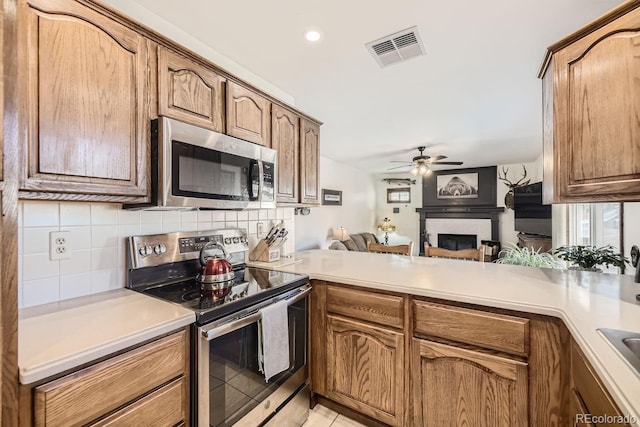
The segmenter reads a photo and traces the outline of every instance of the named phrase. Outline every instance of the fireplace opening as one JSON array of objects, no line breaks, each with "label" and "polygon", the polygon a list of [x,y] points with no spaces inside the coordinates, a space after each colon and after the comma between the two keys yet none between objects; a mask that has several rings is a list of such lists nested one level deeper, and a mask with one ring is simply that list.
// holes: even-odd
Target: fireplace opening
[{"label": "fireplace opening", "polygon": [[473,249],[477,248],[477,235],[457,234],[438,234],[438,247],[451,250]]}]

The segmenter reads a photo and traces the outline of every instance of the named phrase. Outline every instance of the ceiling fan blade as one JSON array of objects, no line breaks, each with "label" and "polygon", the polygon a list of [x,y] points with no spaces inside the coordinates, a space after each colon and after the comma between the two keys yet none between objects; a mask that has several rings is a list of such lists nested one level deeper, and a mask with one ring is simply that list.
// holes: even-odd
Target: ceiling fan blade
[{"label": "ceiling fan blade", "polygon": [[400,163],[411,164],[406,161],[390,161],[389,162],[396,163]]},{"label": "ceiling fan blade", "polygon": [[464,163],[462,162],[433,162],[430,164],[437,165],[461,165]]},{"label": "ceiling fan blade", "polygon": [[392,170],[396,169],[407,168],[413,165],[409,164],[405,164],[407,165],[399,166],[387,169],[388,170]]},{"label": "ceiling fan blade", "polygon": [[446,159],[447,157],[448,156],[439,155],[437,156],[433,156],[427,159],[426,161],[431,163],[436,162],[440,160]]}]

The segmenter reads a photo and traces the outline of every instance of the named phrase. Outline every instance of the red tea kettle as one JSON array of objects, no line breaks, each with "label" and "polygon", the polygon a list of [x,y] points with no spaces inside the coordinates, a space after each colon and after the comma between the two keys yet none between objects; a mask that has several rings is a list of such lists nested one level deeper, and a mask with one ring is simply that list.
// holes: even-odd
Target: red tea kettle
[{"label": "red tea kettle", "polygon": [[[227,288],[233,286],[235,274],[233,271],[231,263],[227,260],[228,254],[223,246],[217,242],[209,242],[200,250],[200,255],[201,273],[196,276],[196,281],[200,283],[202,287],[211,290],[218,290]],[[215,247],[221,250],[223,257],[216,256],[212,257],[205,257],[205,251]]]}]

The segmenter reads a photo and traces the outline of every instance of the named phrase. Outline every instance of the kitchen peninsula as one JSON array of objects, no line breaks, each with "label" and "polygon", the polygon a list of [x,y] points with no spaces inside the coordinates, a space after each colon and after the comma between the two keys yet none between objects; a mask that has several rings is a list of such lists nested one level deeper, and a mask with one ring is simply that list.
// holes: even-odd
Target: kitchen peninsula
[{"label": "kitchen peninsula", "polygon": [[[295,263],[273,263],[272,268],[310,275],[314,288],[311,313],[311,379],[313,391],[321,402],[345,408],[392,425],[413,425],[429,412],[429,423],[438,417],[456,416],[497,420],[508,425],[570,425],[571,414],[586,413],[585,406],[595,414],[602,406],[592,398],[593,385],[600,384],[602,399],[626,418],[623,424],[640,425],[640,377],[596,329],[603,328],[640,332],[640,304],[634,299],[640,288],[631,277],[598,273],[543,269],[452,260],[339,251],[313,250],[295,254]],[[471,397],[475,391],[482,394],[483,403],[492,409],[476,407]],[[583,379],[591,379],[585,392]]]}]

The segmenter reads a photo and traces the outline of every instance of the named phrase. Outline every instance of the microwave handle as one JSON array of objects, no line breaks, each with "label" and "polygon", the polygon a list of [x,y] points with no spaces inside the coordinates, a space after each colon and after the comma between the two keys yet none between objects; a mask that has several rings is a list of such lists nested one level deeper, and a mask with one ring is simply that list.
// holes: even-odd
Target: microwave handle
[{"label": "microwave handle", "polygon": [[[251,160],[249,170],[248,177],[248,184],[249,198],[251,201],[260,200],[262,191],[263,181],[263,165],[261,160]],[[256,176],[257,172],[258,190],[257,196],[253,194],[253,186]]]},{"label": "microwave handle", "polygon": [[[205,340],[209,341],[235,331],[258,321],[261,319],[261,315],[260,310],[245,317],[217,326],[210,328],[204,327],[200,328],[201,335]],[[286,300],[286,301],[289,306],[307,297],[311,291],[311,287],[308,287]]]}]

